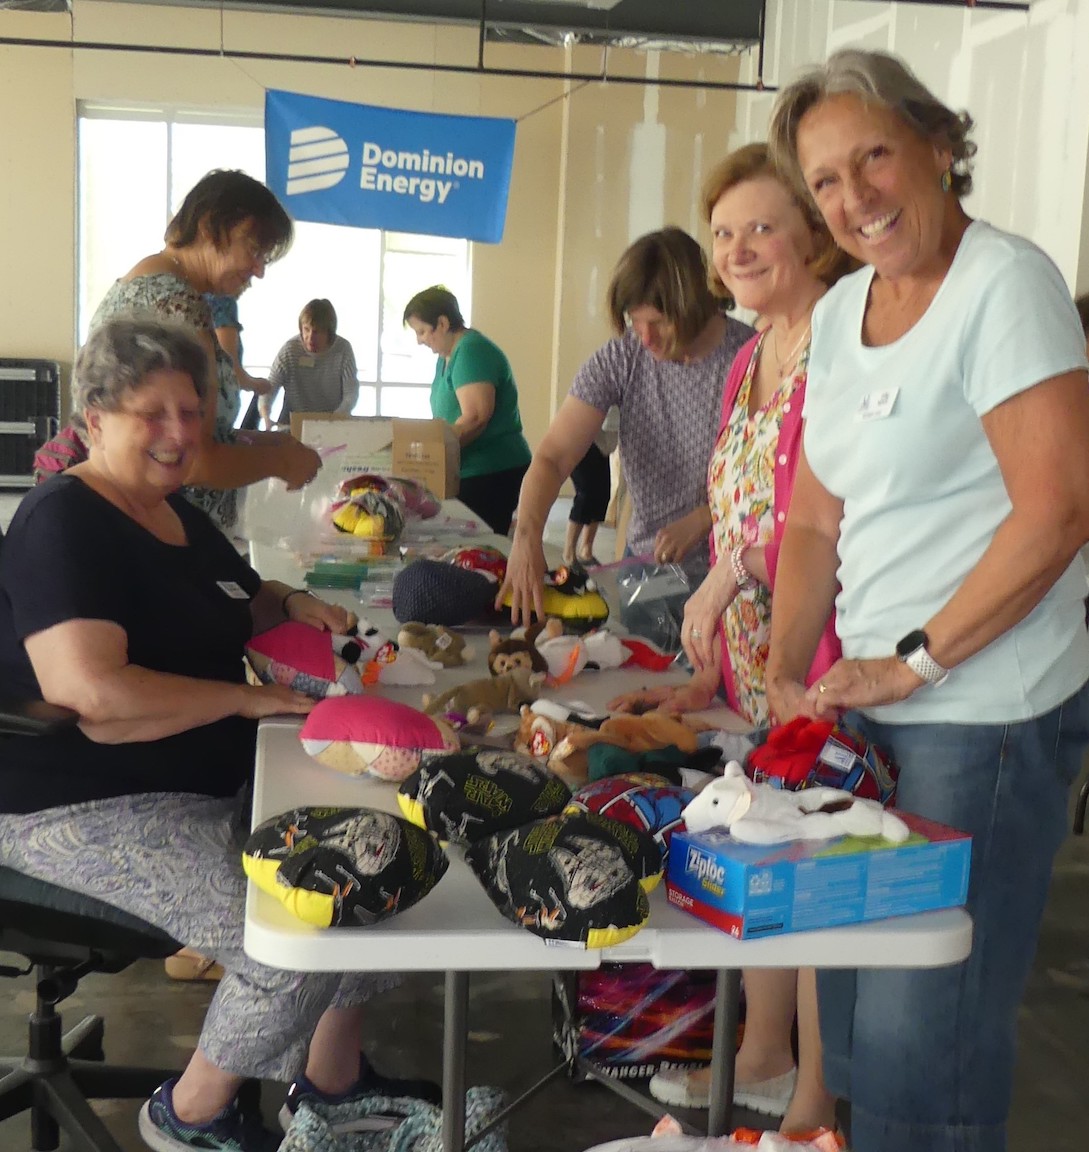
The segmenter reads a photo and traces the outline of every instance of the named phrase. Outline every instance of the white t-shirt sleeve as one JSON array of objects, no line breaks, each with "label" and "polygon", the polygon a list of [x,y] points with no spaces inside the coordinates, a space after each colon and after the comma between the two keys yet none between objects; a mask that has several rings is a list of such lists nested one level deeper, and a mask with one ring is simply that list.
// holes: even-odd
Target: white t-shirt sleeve
[{"label": "white t-shirt sleeve", "polygon": [[966,318],[963,343],[965,398],[980,417],[1006,400],[1049,378],[1087,366],[1085,341],[1069,289],[1054,263],[1042,251],[1025,241],[1012,244],[977,287],[976,304]]}]

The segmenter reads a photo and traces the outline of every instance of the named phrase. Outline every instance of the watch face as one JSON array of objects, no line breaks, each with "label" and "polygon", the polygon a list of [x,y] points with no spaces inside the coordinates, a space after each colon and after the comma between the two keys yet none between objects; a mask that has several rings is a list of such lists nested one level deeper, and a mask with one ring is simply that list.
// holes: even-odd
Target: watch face
[{"label": "watch face", "polygon": [[927,634],[923,630],[917,629],[904,636],[896,645],[896,654],[902,660],[906,659],[911,653],[921,648],[925,648],[928,642]]}]

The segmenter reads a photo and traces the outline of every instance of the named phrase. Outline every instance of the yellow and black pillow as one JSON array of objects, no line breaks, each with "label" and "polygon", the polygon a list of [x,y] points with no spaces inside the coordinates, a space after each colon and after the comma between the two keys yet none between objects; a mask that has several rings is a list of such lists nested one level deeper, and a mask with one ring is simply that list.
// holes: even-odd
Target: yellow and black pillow
[{"label": "yellow and black pillow", "polygon": [[662,854],[652,836],[635,828],[586,812],[551,817],[475,842],[465,857],[501,914],[543,938],[598,948],[616,944],[634,935],[650,916],[647,894],[658,882],[662,869]]},{"label": "yellow and black pillow", "polygon": [[464,844],[562,811],[571,798],[567,785],[532,756],[516,752],[472,746],[457,753],[424,753],[419,768],[401,784],[397,799],[402,812],[413,823],[438,835],[441,839]]},{"label": "yellow and black pillow", "polygon": [[447,870],[449,860],[433,836],[393,814],[364,808],[311,807],[294,809],[263,823],[252,832],[243,849],[243,869],[258,887],[279,899],[292,913],[308,923],[322,927],[372,925],[412,906],[432,890]]}]

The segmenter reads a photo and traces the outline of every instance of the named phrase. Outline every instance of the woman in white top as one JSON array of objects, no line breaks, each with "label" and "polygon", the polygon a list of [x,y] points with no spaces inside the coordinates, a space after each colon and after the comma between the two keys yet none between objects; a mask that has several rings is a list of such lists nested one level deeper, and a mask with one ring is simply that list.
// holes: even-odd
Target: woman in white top
[{"label": "woman in white top", "polygon": [[[782,722],[800,714],[827,718],[844,712],[899,765],[899,807],[973,835],[968,907],[974,921],[973,952],[963,965],[932,970],[821,973],[819,1005],[828,1089],[850,1099],[854,1152],[1004,1152],[1014,1062],[1017,1008],[1030,970],[1055,853],[1065,833],[1068,793],[1089,736],[1089,643],[1084,616],[1085,577],[1077,549],[1089,538],[1089,395],[1085,342],[1067,286],[1048,256],[1027,241],[970,218],[960,201],[971,189],[972,119],[947,108],[897,59],[877,52],[843,51],[780,93],[769,134],[776,158],[815,202],[838,245],[868,266],[839,283],[814,309],[803,449],[776,575],[767,684],[772,710]],[[803,683],[821,628],[834,602],[843,655],[809,690]]]}]

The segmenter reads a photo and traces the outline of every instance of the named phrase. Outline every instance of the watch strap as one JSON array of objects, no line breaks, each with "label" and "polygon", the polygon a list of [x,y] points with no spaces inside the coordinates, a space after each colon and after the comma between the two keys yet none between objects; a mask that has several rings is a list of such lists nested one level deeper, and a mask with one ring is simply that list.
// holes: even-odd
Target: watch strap
[{"label": "watch strap", "polygon": [[949,671],[932,658],[925,646],[920,646],[903,658],[903,662],[927,683],[936,686],[942,683],[949,676]]}]

